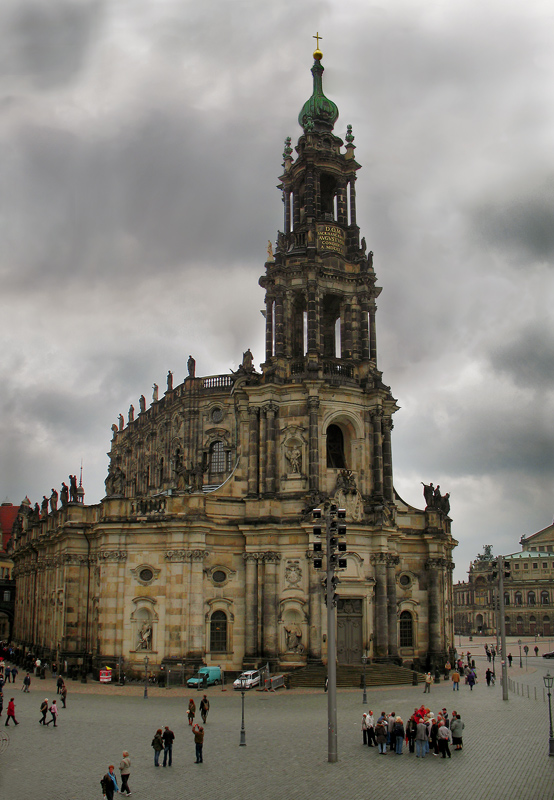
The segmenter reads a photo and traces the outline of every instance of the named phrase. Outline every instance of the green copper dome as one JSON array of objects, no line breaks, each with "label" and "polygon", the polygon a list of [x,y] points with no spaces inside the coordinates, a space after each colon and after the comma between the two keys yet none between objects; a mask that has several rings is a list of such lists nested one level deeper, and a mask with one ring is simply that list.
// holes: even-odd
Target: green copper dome
[{"label": "green copper dome", "polygon": [[339,115],[338,109],[336,105],[324,95],[322,87],[322,76],[324,68],[317,58],[311,70],[313,77],[313,91],[312,95],[304,105],[301,110],[299,116],[299,123],[306,133],[312,130],[333,130],[334,125]]}]

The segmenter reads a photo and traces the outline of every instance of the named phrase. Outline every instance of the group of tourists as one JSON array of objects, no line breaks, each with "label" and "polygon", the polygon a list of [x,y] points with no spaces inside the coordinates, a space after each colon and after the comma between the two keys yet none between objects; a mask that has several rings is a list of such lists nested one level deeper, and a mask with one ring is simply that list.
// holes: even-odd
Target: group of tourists
[{"label": "group of tourists", "polygon": [[119,767],[121,778],[121,787],[118,786],[114,765],[109,765],[108,770],[100,781],[104,800],[113,800],[114,793],[118,792],[124,796],[130,796],[132,793],[129,788],[128,782],[130,773],[131,759],[128,751],[123,751]]},{"label": "group of tourists", "polygon": [[393,711],[388,714],[383,710],[376,719],[372,710],[363,713],[361,727],[364,746],[378,747],[378,754],[394,753],[399,756],[403,754],[404,744],[409,748],[407,752],[423,758],[431,752],[436,757],[451,758],[450,744],[457,750],[463,750],[463,730],[465,726],[458,711],[453,711],[451,720],[446,708],[442,708],[436,715],[423,705],[415,710],[406,722]]}]

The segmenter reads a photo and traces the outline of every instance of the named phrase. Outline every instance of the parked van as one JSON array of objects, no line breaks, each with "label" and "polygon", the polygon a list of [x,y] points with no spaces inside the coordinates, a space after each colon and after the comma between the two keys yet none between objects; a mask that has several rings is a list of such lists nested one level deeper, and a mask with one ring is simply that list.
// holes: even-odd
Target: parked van
[{"label": "parked van", "polygon": [[187,686],[191,688],[195,688],[220,684],[222,680],[221,669],[219,666],[206,666],[200,668],[197,674],[187,680]]}]

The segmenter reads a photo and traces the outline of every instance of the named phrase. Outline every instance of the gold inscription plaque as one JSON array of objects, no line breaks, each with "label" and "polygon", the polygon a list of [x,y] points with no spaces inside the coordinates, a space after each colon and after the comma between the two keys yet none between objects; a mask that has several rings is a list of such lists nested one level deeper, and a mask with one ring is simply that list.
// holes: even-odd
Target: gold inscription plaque
[{"label": "gold inscription plaque", "polygon": [[317,244],[318,250],[326,250],[344,254],[345,248],[345,234],[343,230],[336,226],[319,224],[321,225],[317,225]]}]

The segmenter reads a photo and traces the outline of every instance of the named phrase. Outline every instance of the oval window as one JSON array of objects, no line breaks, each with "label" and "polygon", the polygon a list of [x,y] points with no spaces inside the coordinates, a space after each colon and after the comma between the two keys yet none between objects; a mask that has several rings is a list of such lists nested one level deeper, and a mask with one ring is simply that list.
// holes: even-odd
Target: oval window
[{"label": "oval window", "polygon": [[225,581],[227,577],[226,573],[222,570],[215,570],[212,575],[212,577],[213,581],[217,583],[221,583]]},{"label": "oval window", "polygon": [[404,574],[403,576],[402,574],[399,580],[400,584],[404,587],[408,587],[411,583],[410,577],[409,576]]},{"label": "oval window", "polygon": [[142,581],[147,582],[151,581],[153,578],[153,572],[150,568],[145,568],[140,571],[139,576]]}]

